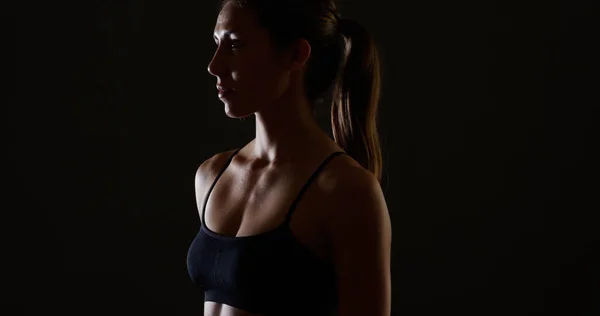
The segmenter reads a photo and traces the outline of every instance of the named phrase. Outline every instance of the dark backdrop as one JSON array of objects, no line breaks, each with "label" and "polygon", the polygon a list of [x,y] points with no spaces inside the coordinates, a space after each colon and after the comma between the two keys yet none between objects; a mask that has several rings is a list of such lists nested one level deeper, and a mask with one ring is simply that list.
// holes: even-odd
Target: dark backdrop
[{"label": "dark backdrop", "polygon": [[[477,1],[391,2],[373,1],[344,1],[341,13],[362,22],[373,33],[381,52],[384,72],[379,122],[385,165],[383,187],[393,224],[392,275],[393,315],[475,314],[480,315],[589,315],[599,311],[599,267],[591,259],[597,224],[597,179],[590,150],[598,141],[591,137],[594,109],[598,106],[597,75],[590,69],[599,53],[593,49],[598,36],[591,31],[592,1],[534,2]],[[245,145],[254,136],[254,119],[239,120],[227,118],[214,90],[215,79],[205,71],[215,48],[212,32],[216,16],[213,1],[157,2],[123,1],[21,2],[14,13],[16,37],[16,92],[5,108],[7,188],[3,213],[11,219],[4,221],[6,275],[2,300],[34,314],[90,315],[102,312],[118,315],[202,315],[203,293],[193,287],[186,270],[186,250],[199,228],[193,182],[197,166],[213,154]]]}]

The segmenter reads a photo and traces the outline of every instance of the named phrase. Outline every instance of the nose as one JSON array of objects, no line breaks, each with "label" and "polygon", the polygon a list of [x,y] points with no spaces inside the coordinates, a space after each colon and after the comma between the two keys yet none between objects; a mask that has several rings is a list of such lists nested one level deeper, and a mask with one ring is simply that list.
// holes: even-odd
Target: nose
[{"label": "nose", "polygon": [[220,59],[219,49],[217,49],[212,59],[208,65],[207,70],[210,74],[216,77],[218,76],[218,75],[222,70],[222,65],[219,65],[222,63]]},{"label": "nose", "polygon": [[207,69],[207,70],[211,75],[216,76],[215,72],[214,71],[214,57],[209,63]]}]

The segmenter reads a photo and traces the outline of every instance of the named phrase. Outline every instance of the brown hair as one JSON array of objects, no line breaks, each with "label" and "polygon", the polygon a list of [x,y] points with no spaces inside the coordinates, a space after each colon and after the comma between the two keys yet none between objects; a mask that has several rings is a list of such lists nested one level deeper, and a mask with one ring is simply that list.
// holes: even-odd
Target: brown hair
[{"label": "brown hair", "polygon": [[230,1],[239,8],[247,7],[256,12],[260,25],[269,31],[275,49],[287,48],[295,39],[304,38],[311,44],[311,53],[305,73],[305,85],[308,99],[314,109],[314,105],[325,100],[329,95],[332,99],[331,116],[332,131],[335,142],[381,182],[382,168],[382,156],[376,124],[380,89],[381,73],[379,55],[374,40],[367,30],[359,22],[345,18],[340,18],[334,0],[218,0],[218,12]]}]

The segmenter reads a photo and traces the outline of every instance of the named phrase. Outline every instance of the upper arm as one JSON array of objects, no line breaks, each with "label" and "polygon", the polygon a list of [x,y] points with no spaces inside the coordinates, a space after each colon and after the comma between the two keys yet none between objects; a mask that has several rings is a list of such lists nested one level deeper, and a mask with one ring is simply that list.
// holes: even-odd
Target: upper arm
[{"label": "upper arm", "polygon": [[369,315],[378,316],[389,316],[391,312],[391,222],[383,193],[377,180],[373,175],[364,171],[353,175],[352,181],[340,181],[340,185],[336,186],[332,195],[334,208],[332,212],[333,216],[328,227],[328,233],[332,258],[336,273],[339,298],[339,316]]},{"label": "upper arm", "polygon": [[214,157],[211,157],[200,164],[196,171],[194,182],[195,182],[194,187],[195,196],[197,208],[199,214],[201,219],[201,215],[204,197],[209,176],[211,173],[210,167],[211,159],[214,159]]}]

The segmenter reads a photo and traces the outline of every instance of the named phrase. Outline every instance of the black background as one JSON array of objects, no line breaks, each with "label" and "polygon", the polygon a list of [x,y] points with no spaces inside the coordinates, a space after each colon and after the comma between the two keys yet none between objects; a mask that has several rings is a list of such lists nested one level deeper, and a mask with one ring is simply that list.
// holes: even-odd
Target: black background
[{"label": "black background", "polygon": [[[476,314],[481,315],[591,315],[599,312],[599,265],[591,260],[597,227],[597,176],[591,151],[598,141],[591,136],[598,89],[595,71],[597,33],[592,32],[592,1],[530,1],[526,4],[501,1],[394,1],[344,1],[340,8],[343,15],[360,21],[371,31],[380,48],[384,74],[379,119],[385,166],[382,186],[393,223],[392,270],[392,315]],[[5,108],[7,190],[3,213],[10,218],[3,223],[7,248],[3,301],[31,314],[202,315],[203,293],[193,286],[186,270],[186,252],[199,227],[192,180],[199,163],[218,152],[241,147],[254,137],[254,119],[239,120],[227,118],[206,68],[216,48],[211,36],[216,16],[213,1],[156,2],[124,1],[21,2],[14,14],[16,37],[16,94]]]}]

